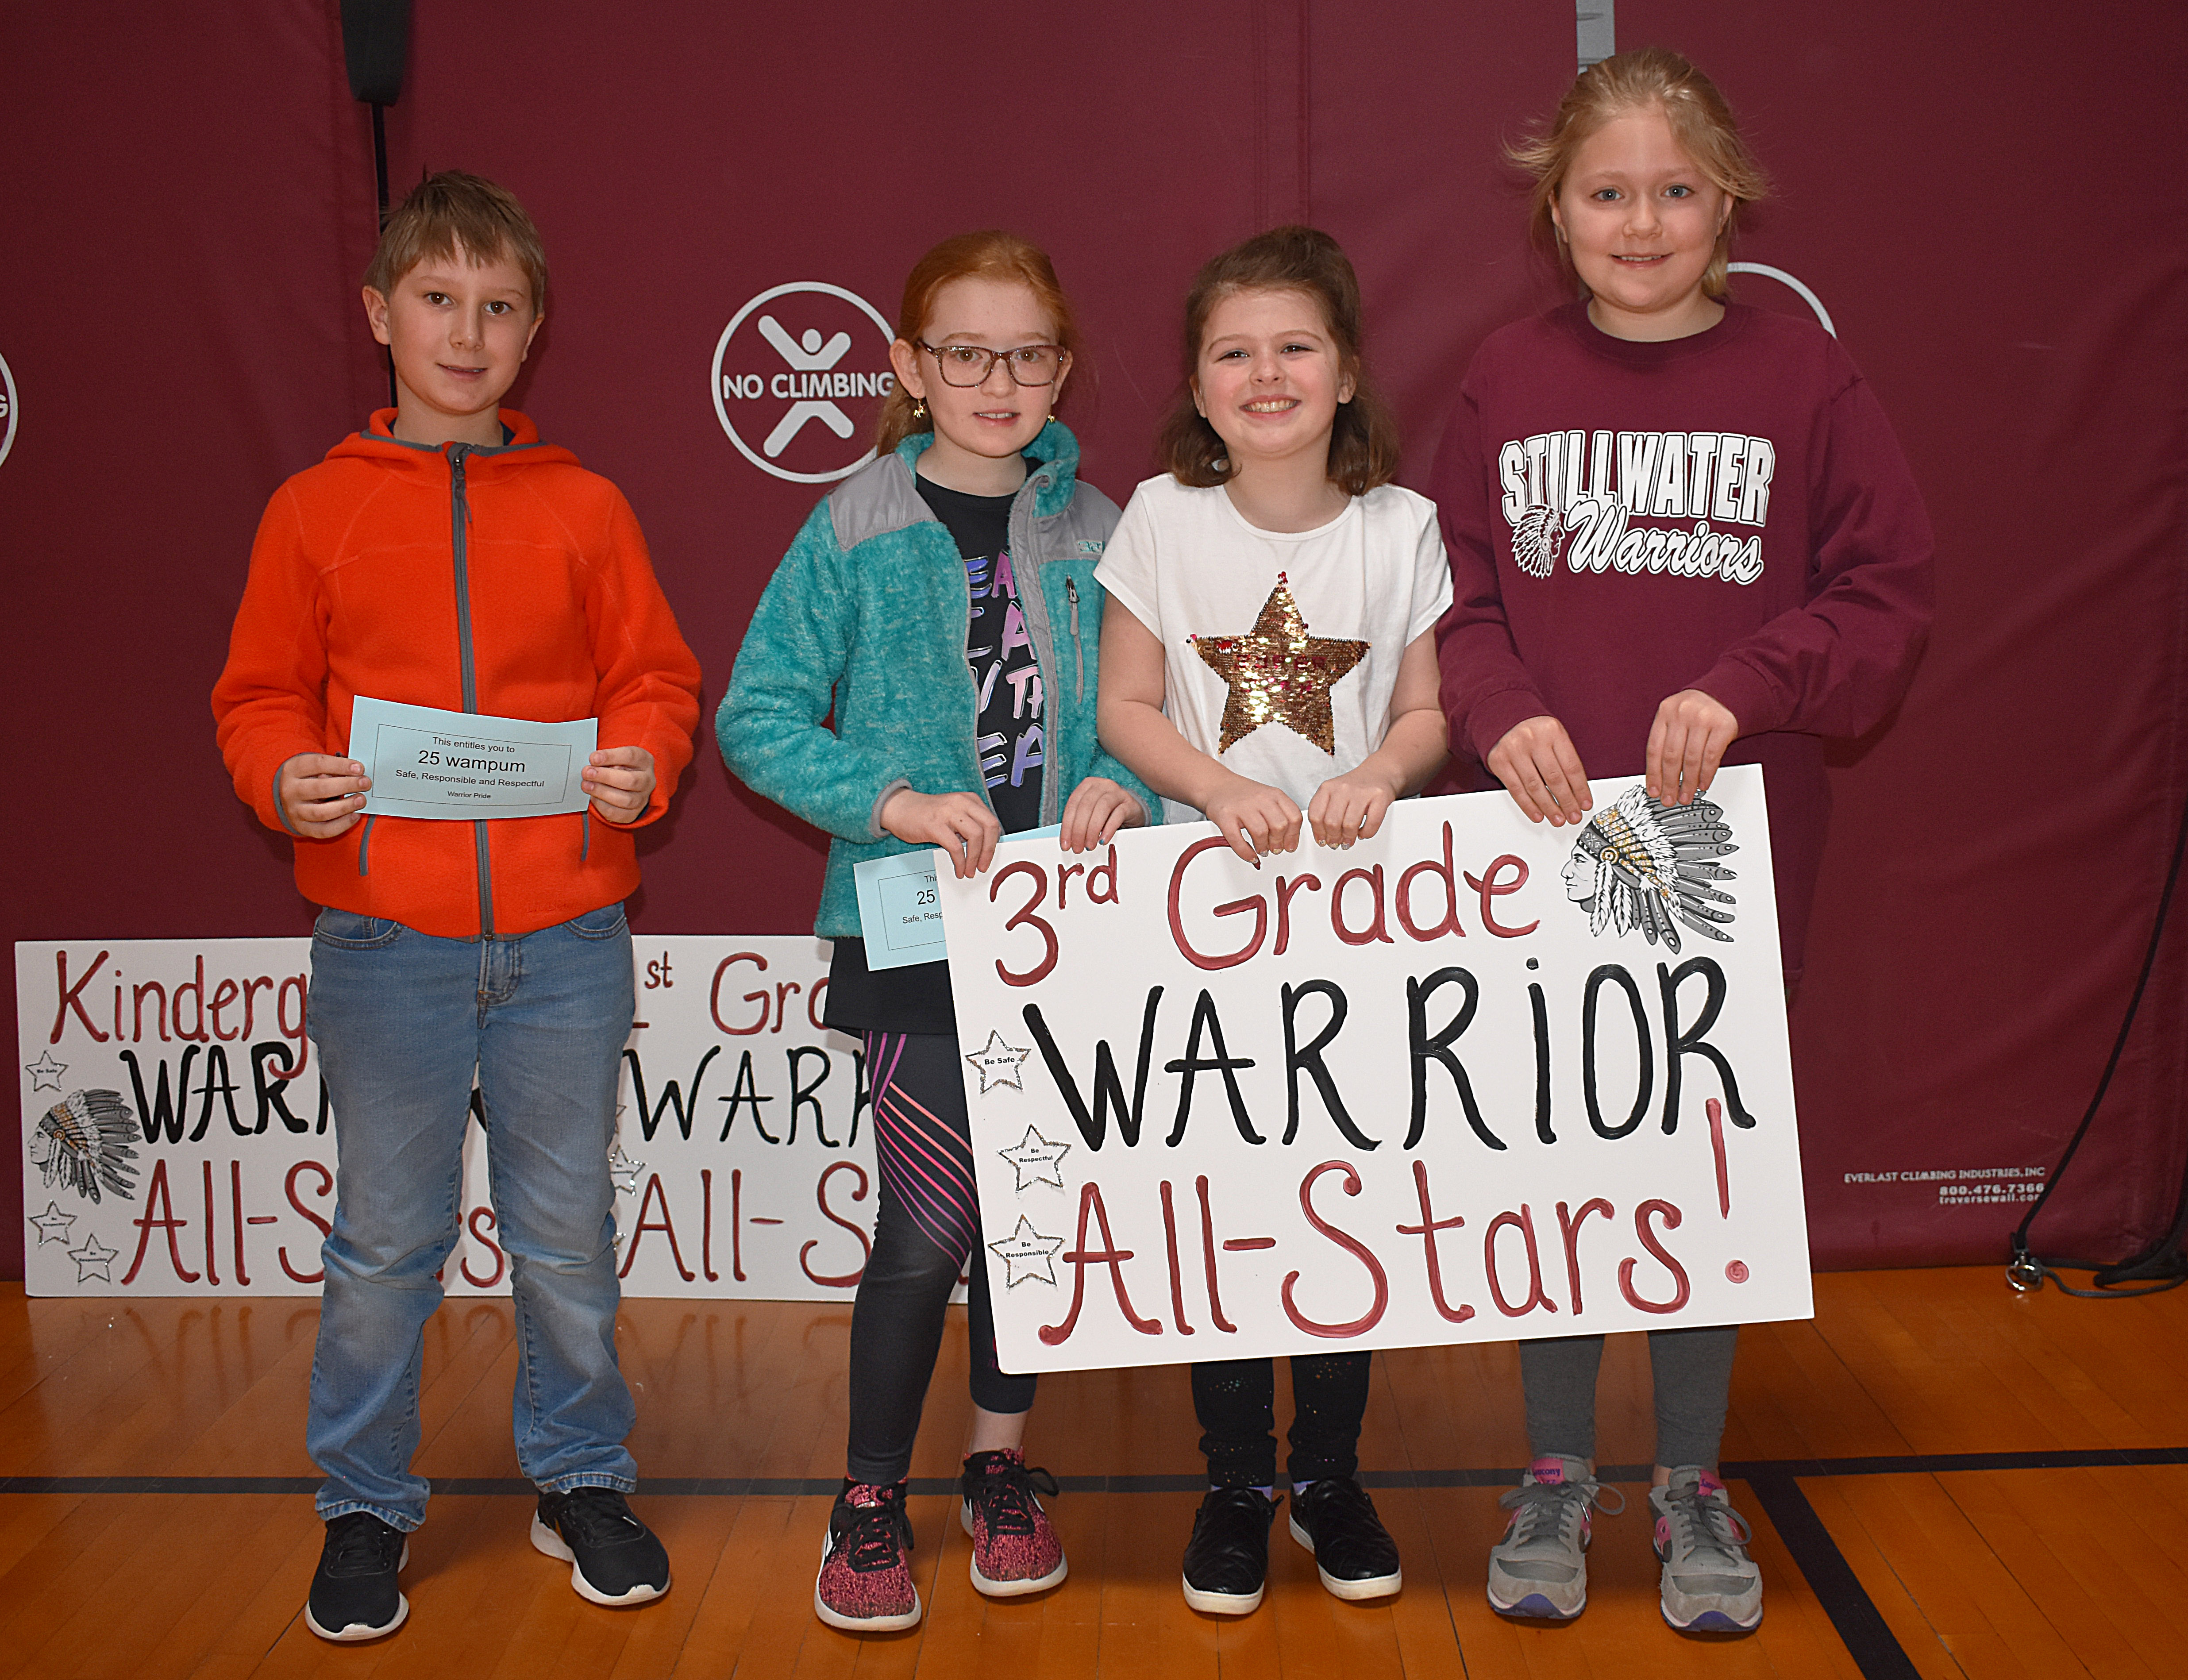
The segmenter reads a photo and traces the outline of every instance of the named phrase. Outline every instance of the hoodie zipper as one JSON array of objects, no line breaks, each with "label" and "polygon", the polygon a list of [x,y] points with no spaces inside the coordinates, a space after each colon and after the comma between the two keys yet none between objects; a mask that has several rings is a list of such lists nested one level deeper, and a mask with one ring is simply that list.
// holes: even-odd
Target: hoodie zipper
[{"label": "hoodie zipper", "polygon": [[[467,713],[477,714],[476,671],[468,583],[467,552],[468,512],[466,483],[466,458],[472,446],[460,443],[450,446],[452,544],[463,706]],[[487,821],[477,819],[473,823],[478,888],[481,939],[493,937],[490,861]]]},{"label": "hoodie zipper", "polygon": [[1074,699],[1081,703],[1084,700],[1084,664],[1080,631],[1080,600],[1074,580],[1067,573],[1065,579],[1069,605],[1069,624],[1074,651]]}]

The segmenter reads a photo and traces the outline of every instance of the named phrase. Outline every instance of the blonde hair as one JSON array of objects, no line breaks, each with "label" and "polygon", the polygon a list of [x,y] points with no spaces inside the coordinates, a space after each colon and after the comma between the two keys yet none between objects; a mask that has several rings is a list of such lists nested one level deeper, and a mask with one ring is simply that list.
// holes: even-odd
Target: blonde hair
[{"label": "blonde hair", "polygon": [[387,297],[403,277],[426,258],[452,260],[460,249],[474,265],[507,259],[525,273],[535,315],[544,313],[548,275],[543,245],[535,224],[513,194],[496,183],[467,172],[448,170],[428,176],[389,213],[362,284]]},{"label": "blonde hair", "polygon": [[[919,260],[906,279],[895,328],[896,337],[910,343],[919,340],[937,295],[947,284],[961,278],[982,278],[1024,285],[1055,323],[1056,340],[1076,366],[1082,359],[1077,319],[1057,281],[1052,261],[1044,251],[1022,237],[997,229],[956,235],[935,245]],[[914,400],[899,382],[894,381],[879,412],[875,445],[877,455],[889,455],[909,436],[933,429],[931,420],[913,414]]]},{"label": "blonde hair", "polygon": [[1653,108],[1662,111],[1674,138],[1706,178],[1733,201],[1701,283],[1706,294],[1715,300],[1725,296],[1729,251],[1741,206],[1767,195],[1768,178],[1744,141],[1730,108],[1711,81],[1680,54],[1654,47],[1618,54],[1582,71],[1564,96],[1546,129],[1505,147],[1508,160],[1531,177],[1527,228],[1532,243],[1573,275],[1570,255],[1558,237],[1551,211],[1580,147],[1607,122],[1625,115]]}]

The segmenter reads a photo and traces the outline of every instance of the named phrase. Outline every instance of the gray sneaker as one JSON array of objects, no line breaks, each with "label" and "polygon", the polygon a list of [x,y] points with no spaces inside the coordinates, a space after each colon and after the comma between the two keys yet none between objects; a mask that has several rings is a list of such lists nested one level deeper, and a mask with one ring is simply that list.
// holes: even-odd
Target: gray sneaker
[{"label": "gray sneaker", "polygon": [[1759,1570],[1745,1550],[1752,1536],[1749,1524],[1730,1506],[1726,1491],[1713,1473],[1695,1465],[1673,1469],[1669,1486],[1651,1490],[1650,1504],[1655,1515],[1655,1548],[1661,1562],[1661,1600],[1663,1619],[1677,1630],[1744,1633],[1757,1628],[1762,1617],[1762,1589]]},{"label": "gray sneaker", "polygon": [[1491,1550],[1486,1593],[1492,1608],[1505,1615],[1564,1621],[1579,1615],[1586,1604],[1586,1552],[1592,1537],[1592,1511],[1599,1508],[1613,1515],[1625,1508],[1624,1497],[1611,1490],[1616,1506],[1605,1503],[1605,1492],[1580,1459],[1547,1456],[1533,1462],[1518,1488],[1501,1497],[1499,1505],[1513,1514],[1503,1540]]}]

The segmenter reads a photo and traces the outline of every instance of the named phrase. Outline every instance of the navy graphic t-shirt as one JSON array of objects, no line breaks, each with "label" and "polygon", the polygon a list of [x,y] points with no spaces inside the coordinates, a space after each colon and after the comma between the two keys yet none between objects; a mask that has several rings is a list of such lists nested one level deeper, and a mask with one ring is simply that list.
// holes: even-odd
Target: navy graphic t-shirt
[{"label": "navy graphic t-shirt", "polygon": [[988,792],[1006,834],[1039,826],[1044,745],[1041,676],[1026,628],[1008,547],[1008,519],[1014,495],[978,496],[951,489],[914,475],[919,494],[951,534],[966,564],[971,606],[966,652],[978,695],[976,746]]},{"label": "navy graphic t-shirt", "polygon": [[[989,798],[1007,835],[1040,826],[1045,746],[1042,679],[1025,624],[1008,545],[1008,521],[1015,495],[968,495],[915,476],[915,487],[939,521],[949,530],[966,565],[970,606],[965,649],[978,696],[976,745]],[[873,972],[866,967],[864,940],[847,938],[836,940],[824,1019],[837,1029],[948,1034],[955,1031],[954,1006],[946,961]]]}]

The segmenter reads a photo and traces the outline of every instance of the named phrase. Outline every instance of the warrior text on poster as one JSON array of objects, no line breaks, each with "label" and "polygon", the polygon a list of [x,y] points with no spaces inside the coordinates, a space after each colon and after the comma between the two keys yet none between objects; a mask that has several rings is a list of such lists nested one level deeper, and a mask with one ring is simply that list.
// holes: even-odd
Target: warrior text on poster
[{"label": "warrior text on poster", "polygon": [[1578,829],[1530,826],[1503,793],[1400,803],[1373,841],[1243,862],[1206,823],[1125,833],[1102,852],[1072,858],[1049,839],[1007,843],[984,877],[940,880],[1003,1367],[1058,1369],[1804,1317],[1813,1308],[1761,771],[1740,767],[1689,807],[1661,806],[1635,781],[1597,781],[1593,815]]}]

